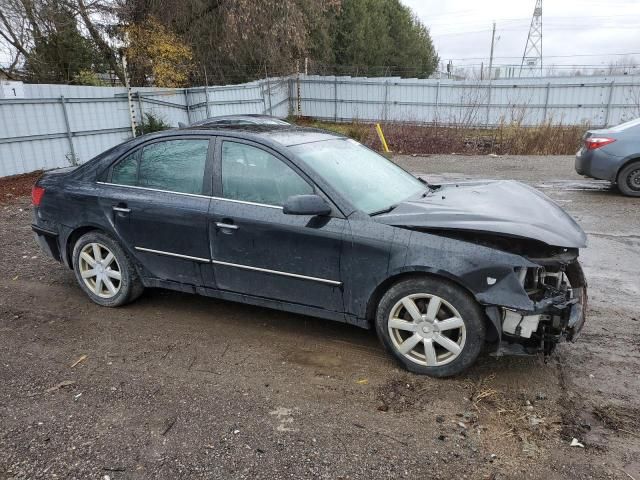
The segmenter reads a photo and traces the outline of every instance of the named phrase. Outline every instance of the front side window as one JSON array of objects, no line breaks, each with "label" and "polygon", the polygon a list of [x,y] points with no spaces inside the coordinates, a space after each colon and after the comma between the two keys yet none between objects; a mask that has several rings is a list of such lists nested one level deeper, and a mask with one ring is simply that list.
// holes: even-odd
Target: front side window
[{"label": "front side window", "polygon": [[202,194],[204,187],[204,177],[209,141],[204,139],[185,139],[164,141],[151,144],[125,158],[113,167],[111,183],[144,187],[181,193]]},{"label": "front side window", "polygon": [[276,157],[261,149],[249,145],[228,141],[224,141],[222,145],[222,185],[224,198],[277,206],[282,206],[291,195],[312,194],[314,189],[292,169]]}]

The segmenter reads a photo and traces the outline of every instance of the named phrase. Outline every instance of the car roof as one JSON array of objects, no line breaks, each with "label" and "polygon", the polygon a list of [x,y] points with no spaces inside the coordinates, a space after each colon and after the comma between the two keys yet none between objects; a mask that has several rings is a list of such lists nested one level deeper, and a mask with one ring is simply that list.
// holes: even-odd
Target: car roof
[{"label": "car roof", "polygon": [[273,121],[282,122],[284,125],[289,123],[277,117],[267,115],[263,114],[235,114],[233,115],[227,115],[210,117],[190,124],[191,126],[195,126],[218,122],[231,121],[242,121],[254,123],[261,123],[260,120],[269,121]]},{"label": "car roof", "polygon": [[[179,129],[180,132],[199,134],[205,133],[214,135],[232,136],[252,140],[265,141],[287,147],[296,145],[333,139],[340,139],[347,138],[339,134],[316,128],[302,127],[294,125],[276,125],[253,124],[249,125],[195,125]],[[166,131],[169,134],[172,130]]]}]

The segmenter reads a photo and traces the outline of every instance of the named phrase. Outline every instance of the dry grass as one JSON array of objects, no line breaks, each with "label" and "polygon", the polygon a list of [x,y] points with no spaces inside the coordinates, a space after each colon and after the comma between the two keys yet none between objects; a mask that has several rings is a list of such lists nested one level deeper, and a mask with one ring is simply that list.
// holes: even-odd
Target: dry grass
[{"label": "dry grass", "polygon": [[[413,154],[459,154],[566,155],[574,154],[580,145],[582,136],[588,126],[566,126],[550,123],[534,127],[527,127],[515,122],[502,124],[496,127],[485,129],[457,126],[413,125],[400,123],[387,123],[382,126],[389,147],[394,153]],[[381,145],[374,128],[374,124],[358,122],[344,123],[336,123],[316,121],[308,118],[294,119],[297,124],[325,129],[351,137],[377,150],[381,150]]]},{"label": "dry grass", "polygon": [[620,406],[612,404],[605,404],[594,407],[593,411],[594,415],[608,428],[617,431],[628,433],[636,436],[640,436],[640,410],[635,408]]}]

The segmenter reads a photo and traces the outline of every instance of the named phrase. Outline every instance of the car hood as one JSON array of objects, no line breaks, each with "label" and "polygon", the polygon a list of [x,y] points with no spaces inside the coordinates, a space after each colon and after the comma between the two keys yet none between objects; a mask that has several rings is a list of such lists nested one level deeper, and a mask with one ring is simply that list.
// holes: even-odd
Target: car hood
[{"label": "car hood", "polygon": [[390,212],[374,217],[376,221],[393,226],[421,229],[445,230],[462,230],[494,233],[523,238],[534,239],[553,246],[572,248],[581,248],[586,246],[586,234],[573,218],[543,193],[520,182],[500,181],[471,182],[454,184],[442,184],[423,198],[403,202]]}]

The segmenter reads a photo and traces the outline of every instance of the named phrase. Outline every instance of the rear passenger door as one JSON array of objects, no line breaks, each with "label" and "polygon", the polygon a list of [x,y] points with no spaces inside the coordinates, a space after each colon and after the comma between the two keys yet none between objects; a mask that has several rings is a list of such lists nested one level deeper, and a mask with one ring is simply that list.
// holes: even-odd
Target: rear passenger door
[{"label": "rear passenger door", "polygon": [[146,144],[115,163],[104,186],[107,193],[103,199],[105,210],[114,217],[114,224],[130,249],[152,278],[194,285],[204,285],[203,272],[210,275],[210,271],[201,267],[210,261],[209,245],[207,231],[207,218],[210,200],[212,163],[210,151],[210,139],[205,137],[183,137],[179,138],[165,138]]},{"label": "rear passenger door", "polygon": [[217,147],[214,182],[214,196],[210,209],[211,248],[216,287],[222,290],[316,307],[336,312],[343,312],[340,264],[346,221],[337,210],[334,215],[324,217],[304,215],[284,215],[282,207],[287,198],[293,195],[319,193],[308,178],[285,158],[274,151],[260,145],[241,140],[220,138]]}]

